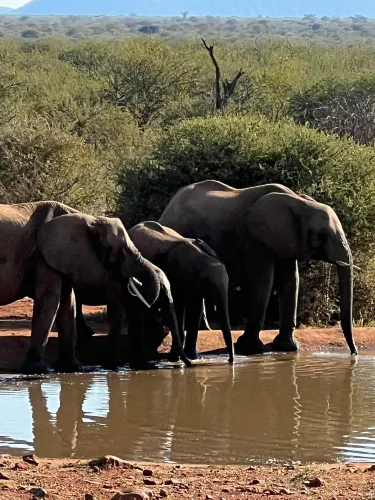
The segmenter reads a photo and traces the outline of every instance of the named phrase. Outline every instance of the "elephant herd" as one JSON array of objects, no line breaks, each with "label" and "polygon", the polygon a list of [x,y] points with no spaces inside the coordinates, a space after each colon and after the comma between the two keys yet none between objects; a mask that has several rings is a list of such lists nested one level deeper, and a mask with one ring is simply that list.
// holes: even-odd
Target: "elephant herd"
[{"label": "elephant herd", "polygon": [[[182,360],[188,367],[197,356],[196,349],[197,337],[206,299],[215,305],[217,317],[229,355],[229,362],[233,362],[234,353],[246,355],[263,353],[264,346],[259,337],[272,289],[276,290],[279,303],[279,332],[271,345],[274,351],[296,351],[298,347],[294,335],[299,285],[298,260],[315,259],[335,264],[338,271],[342,330],[351,353],[357,354],[352,332],[353,264],[351,252],[339,219],[331,207],[299,194],[280,184],[269,184],[241,189],[236,189],[217,181],[208,180],[183,187],[173,196],[159,220],[140,223],[127,231],[120,219],[87,215],[58,202],[46,201],[0,206],[0,306],[28,296],[34,300],[30,345],[23,366],[23,373],[47,373],[49,368],[43,363],[43,351],[54,321],[58,332],[59,354],[54,366],[57,371],[68,372],[80,371],[82,367],[76,356],[77,335],[83,339],[93,333],[86,324],[82,312],[82,305],[107,305],[108,334],[103,366],[114,369],[118,364],[118,340],[126,314],[129,334],[129,358],[133,367],[142,367],[156,355],[158,347],[166,334],[165,325],[171,331],[172,343],[169,360]],[[247,317],[245,330],[233,347],[228,307],[228,283],[240,287],[246,299]]]}]

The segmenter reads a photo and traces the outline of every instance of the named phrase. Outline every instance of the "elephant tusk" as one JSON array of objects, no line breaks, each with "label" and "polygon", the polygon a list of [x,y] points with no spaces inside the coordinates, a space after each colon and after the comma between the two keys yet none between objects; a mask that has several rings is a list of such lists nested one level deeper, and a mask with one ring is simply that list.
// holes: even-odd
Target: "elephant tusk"
[{"label": "elephant tusk", "polygon": [[346,263],[342,261],[335,261],[335,264],[341,267],[350,267],[350,263]]},{"label": "elephant tusk", "polygon": [[131,278],[136,285],[140,287],[143,286],[142,282],[140,282],[137,278],[133,277]]},{"label": "elephant tusk", "polygon": [[[346,263],[342,261],[337,261],[335,262],[338,266],[343,267],[350,267],[351,264],[350,263]],[[353,264],[352,267],[357,271],[362,271],[360,270],[362,269],[357,266]]]},{"label": "elephant tusk", "polygon": [[130,278],[128,284],[128,290],[131,295],[136,296],[137,296],[146,307],[151,308],[151,307],[138,290],[134,283],[133,278]]}]

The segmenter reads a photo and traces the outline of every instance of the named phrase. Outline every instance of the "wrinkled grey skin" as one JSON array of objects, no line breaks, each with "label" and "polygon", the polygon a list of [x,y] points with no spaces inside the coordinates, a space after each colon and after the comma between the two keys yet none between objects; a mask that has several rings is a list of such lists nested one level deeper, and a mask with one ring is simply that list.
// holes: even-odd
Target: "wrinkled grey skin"
[{"label": "wrinkled grey skin", "polygon": [[[202,315],[204,298],[209,299],[217,308],[217,314],[229,356],[229,361],[233,363],[233,347],[228,308],[228,276],[224,265],[217,257],[211,248],[202,241],[185,238],[170,228],[162,226],[158,222],[148,221],[137,225],[129,230],[129,235],[135,245],[145,257],[164,271],[169,279],[175,305],[181,341],[184,342],[185,322],[185,314],[187,307],[185,353],[188,358],[197,359],[196,347],[198,331]],[[176,346],[172,344],[172,352],[176,352]]]},{"label": "wrinkled grey skin", "polygon": [[10,205],[0,205],[0,233],[2,244],[0,254],[0,304],[4,305],[28,296],[34,299],[32,326],[30,345],[23,368],[24,373],[44,373],[49,370],[42,361],[42,355],[53,323],[55,319],[59,337],[59,358],[55,367],[60,371],[76,371],[82,368],[76,357],[75,349],[76,345],[75,298],[72,286],[73,280],[78,280],[92,285],[106,277],[119,274],[127,283],[131,276],[143,281],[143,298],[151,304],[156,300],[159,292],[159,282],[157,276],[150,263],[143,259],[130,240],[122,224],[118,219],[96,218],[80,213],[73,209],[62,204],[50,201]]},{"label": "wrinkled grey skin", "polygon": [[337,268],[340,291],[341,325],[347,343],[352,354],[357,354],[352,332],[353,265],[351,252],[339,219],[330,206],[319,203],[306,196],[300,196],[281,184],[270,184],[242,189],[236,189],[217,181],[207,180],[181,188],[172,198],[159,220],[161,224],[171,227],[186,237],[202,239],[212,247],[226,266],[230,279],[244,290],[249,306],[245,331],[236,344],[236,352],[243,354],[262,353],[264,347],[258,336],[263,325],[270,294],[274,285],[278,293],[280,316],[280,330],[273,342],[273,349],[280,351],[294,351],[298,348],[294,335],[299,286],[298,259],[314,259],[334,263]]}]

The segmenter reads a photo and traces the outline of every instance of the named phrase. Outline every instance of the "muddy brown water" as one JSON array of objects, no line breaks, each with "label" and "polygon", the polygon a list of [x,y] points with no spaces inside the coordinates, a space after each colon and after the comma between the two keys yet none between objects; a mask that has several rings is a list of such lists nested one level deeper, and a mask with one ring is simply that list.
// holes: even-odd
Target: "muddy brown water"
[{"label": "muddy brown water", "polygon": [[24,452],[33,452],[42,457],[92,458],[104,454],[113,454],[128,460],[217,464],[278,463],[292,462],[375,461],[375,353],[362,354],[355,360],[347,354],[331,352],[290,355],[267,355],[248,358],[238,357],[234,366],[227,365],[225,357],[205,359],[192,369],[172,369],[165,364],[165,369],[140,372],[124,371],[116,373],[101,372],[77,375],[52,375],[45,379],[14,382],[3,380],[0,386],[0,453],[18,455]]}]

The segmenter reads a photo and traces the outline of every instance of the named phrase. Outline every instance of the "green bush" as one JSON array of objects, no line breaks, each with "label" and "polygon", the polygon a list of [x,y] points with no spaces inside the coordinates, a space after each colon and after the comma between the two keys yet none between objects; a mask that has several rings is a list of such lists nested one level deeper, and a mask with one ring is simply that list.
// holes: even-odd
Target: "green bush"
[{"label": "green bush", "polygon": [[[356,146],[352,141],[335,138],[308,128],[285,122],[274,123],[260,117],[236,117],[225,116],[184,121],[155,136],[139,157],[123,166],[119,174],[119,182],[121,186],[117,212],[129,225],[148,219],[158,219],[172,195],[182,186],[206,179],[216,179],[238,188],[272,182],[279,182],[298,192],[304,193],[333,207],[341,220],[357,260],[365,261],[364,276],[367,264],[373,257],[375,217],[375,148]],[[302,273],[301,320],[307,323],[320,321],[326,324],[336,317],[337,303],[334,291],[335,277],[327,284],[327,268],[319,264],[312,264]],[[372,291],[368,299],[356,296],[356,319],[375,312],[366,307],[373,303],[375,295]],[[356,280],[363,278],[356,276]]]},{"label": "green bush", "polygon": [[11,122],[0,129],[0,203],[14,203],[53,199],[64,203],[78,209],[102,213],[106,212],[106,193],[109,188],[105,173],[93,150],[80,139],[64,132],[57,128],[49,125],[42,119],[31,121],[26,119]]}]

